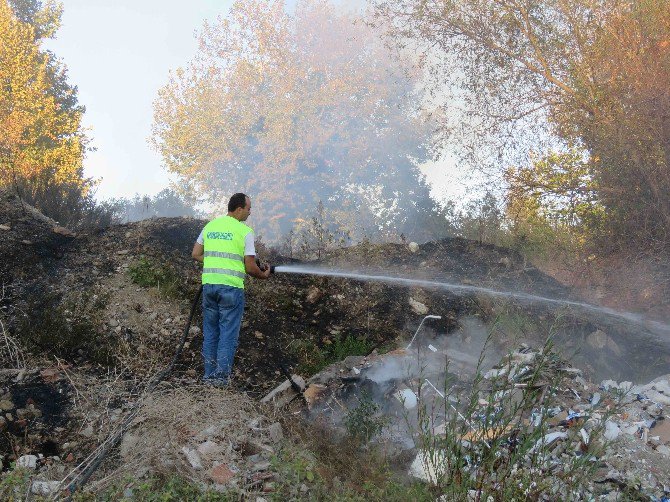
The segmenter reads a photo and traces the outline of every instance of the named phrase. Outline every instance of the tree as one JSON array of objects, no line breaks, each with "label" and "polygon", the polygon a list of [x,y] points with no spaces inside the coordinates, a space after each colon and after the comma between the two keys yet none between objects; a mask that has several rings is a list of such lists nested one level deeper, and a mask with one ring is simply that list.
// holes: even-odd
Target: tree
[{"label": "tree", "polygon": [[[0,0],[0,93],[0,185],[12,185],[20,189],[22,197],[40,207],[41,202],[68,201],[75,190],[82,199],[94,184],[83,177],[83,157],[88,140],[80,123],[84,109],[77,104],[76,89],[68,84],[66,69],[52,54],[40,48],[41,39],[53,36],[60,20],[60,7],[50,2],[46,4],[33,0],[12,1]],[[44,201],[47,194],[54,200]]]},{"label": "tree", "polygon": [[418,111],[415,90],[417,75],[406,60],[395,60],[376,32],[354,15],[338,12],[325,0],[300,0],[293,15],[288,13],[282,0],[236,1],[227,17],[205,25],[199,36],[200,50],[188,67],[175,71],[155,102],[153,143],[162,156],[165,167],[180,178],[186,191],[220,207],[231,193],[242,190],[254,196],[254,212],[264,215],[261,231],[272,239],[284,234],[320,200],[330,215],[340,221],[356,219],[354,238],[366,233],[397,235],[402,232],[420,240],[426,222],[441,218],[417,166],[428,154],[425,144],[432,127]]},{"label": "tree", "polygon": [[521,163],[530,150],[547,152],[558,147],[567,152],[577,149],[583,152],[593,178],[595,194],[607,213],[609,230],[605,234],[608,238],[619,235],[645,246],[656,240],[667,244],[670,234],[670,91],[670,4],[670,0],[476,0],[452,1],[378,0],[376,6],[379,17],[393,20],[394,36],[401,41],[416,41],[439,49],[439,57],[432,53],[426,60],[431,67],[434,83],[458,97],[446,103],[461,110],[446,109],[443,131],[447,138],[465,145],[462,156],[474,164],[485,160],[502,168]]}]

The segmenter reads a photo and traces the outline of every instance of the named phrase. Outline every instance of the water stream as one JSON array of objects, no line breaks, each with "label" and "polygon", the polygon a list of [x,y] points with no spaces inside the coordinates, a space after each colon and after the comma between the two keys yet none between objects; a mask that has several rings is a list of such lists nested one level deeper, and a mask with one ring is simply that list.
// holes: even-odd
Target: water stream
[{"label": "water stream", "polygon": [[381,275],[372,275],[336,269],[329,269],[298,265],[280,265],[275,267],[275,273],[289,273],[307,275],[325,276],[363,281],[379,282],[404,286],[410,286],[449,291],[455,294],[480,294],[495,298],[513,300],[527,305],[540,304],[549,306],[568,307],[603,318],[610,318],[644,328],[649,332],[658,335],[664,335],[664,341],[670,334],[670,325],[657,321],[650,320],[638,314],[598,306],[584,302],[552,298],[521,292],[500,290],[484,287],[419,279]]}]

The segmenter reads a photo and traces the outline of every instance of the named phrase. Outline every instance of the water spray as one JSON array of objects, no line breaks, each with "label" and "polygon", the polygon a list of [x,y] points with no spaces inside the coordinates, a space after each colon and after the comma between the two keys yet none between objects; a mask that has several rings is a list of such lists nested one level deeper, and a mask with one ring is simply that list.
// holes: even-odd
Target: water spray
[{"label": "water spray", "polygon": [[630,312],[620,311],[583,302],[545,297],[528,293],[500,290],[477,286],[410,278],[365,274],[340,270],[327,270],[315,267],[309,267],[298,265],[280,265],[272,268],[277,273],[288,273],[351,279],[361,281],[369,281],[449,291],[456,294],[482,294],[493,298],[510,299],[529,304],[536,303],[566,307],[571,307],[585,312],[589,312],[625,321],[640,326],[646,327],[649,331],[659,334],[670,335],[670,325],[661,322],[649,320],[640,315]]}]

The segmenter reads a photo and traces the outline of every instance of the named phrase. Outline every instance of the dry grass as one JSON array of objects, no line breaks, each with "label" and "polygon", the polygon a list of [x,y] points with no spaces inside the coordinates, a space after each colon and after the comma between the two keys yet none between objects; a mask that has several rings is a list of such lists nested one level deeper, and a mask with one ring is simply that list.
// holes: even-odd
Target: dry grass
[{"label": "dry grass", "polygon": [[[174,476],[197,483],[212,481],[207,478],[207,470],[215,463],[224,463],[228,465],[236,465],[242,462],[248,440],[255,435],[262,439],[264,425],[270,424],[261,414],[256,404],[245,396],[226,390],[195,384],[184,386],[164,383],[151,395],[146,397],[130,429],[125,435],[121,443],[119,457],[109,459],[88,488],[97,493],[128,478],[139,478],[145,476]],[[203,468],[196,470],[191,466],[182,450],[183,446],[194,449],[208,439],[220,445],[220,451],[211,456],[201,455]]]}]

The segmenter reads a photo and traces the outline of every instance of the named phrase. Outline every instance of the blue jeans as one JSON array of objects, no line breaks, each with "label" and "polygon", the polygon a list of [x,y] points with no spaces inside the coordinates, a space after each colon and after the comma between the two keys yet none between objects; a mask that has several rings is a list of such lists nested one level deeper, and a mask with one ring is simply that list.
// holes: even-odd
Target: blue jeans
[{"label": "blue jeans", "polygon": [[230,286],[210,284],[203,284],[203,345],[202,352],[204,360],[204,379],[218,382],[227,383],[231,373],[235,354],[238,344],[240,327],[244,309],[245,298],[243,289]]}]

